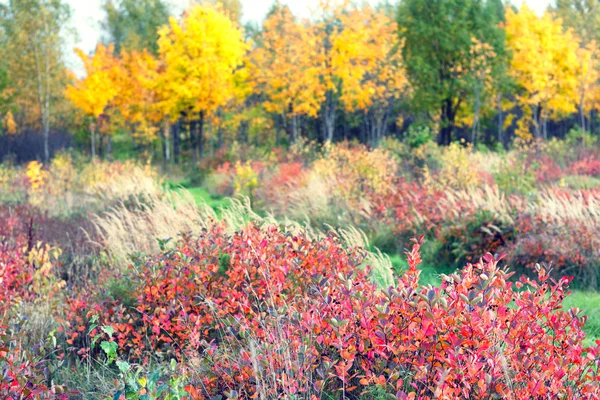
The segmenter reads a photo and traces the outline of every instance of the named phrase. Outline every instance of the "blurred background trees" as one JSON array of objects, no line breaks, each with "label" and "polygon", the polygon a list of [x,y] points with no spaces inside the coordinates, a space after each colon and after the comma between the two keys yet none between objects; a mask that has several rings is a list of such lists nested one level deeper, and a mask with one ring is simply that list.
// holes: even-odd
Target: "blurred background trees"
[{"label": "blurred background trees", "polygon": [[376,146],[386,136],[404,137],[409,132],[434,132],[439,145],[461,140],[483,146],[508,146],[515,137],[563,137],[572,129],[597,136],[600,68],[598,53],[600,6],[593,0],[559,0],[542,15],[524,6],[517,8],[500,0],[407,0],[360,4],[338,1],[321,1],[307,20],[294,15],[289,7],[277,0],[261,23],[244,20],[241,0],[194,0],[182,14],[177,16],[167,0],[104,0],[102,7],[100,43],[92,54],[76,53],[84,68],[68,73],[70,10],[64,0],[6,0],[0,2],[0,129],[0,157],[16,156],[17,160],[49,157],[58,148],[75,146],[93,156],[126,157],[142,154],[168,163],[183,160],[200,161],[204,156],[237,143],[268,147],[286,146],[300,140],[331,141],[356,140]]}]

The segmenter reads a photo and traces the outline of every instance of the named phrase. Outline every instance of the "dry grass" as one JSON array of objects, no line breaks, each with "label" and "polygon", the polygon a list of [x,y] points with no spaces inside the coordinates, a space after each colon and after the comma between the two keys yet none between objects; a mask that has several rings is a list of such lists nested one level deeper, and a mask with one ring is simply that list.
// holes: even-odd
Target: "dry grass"
[{"label": "dry grass", "polygon": [[196,234],[216,221],[216,214],[210,207],[197,204],[188,192],[182,191],[178,193],[171,192],[162,194],[147,194],[141,198],[135,198],[131,204],[122,203],[93,219],[95,226],[101,240],[99,244],[105,249],[113,261],[122,266],[128,263],[130,254],[154,254],[160,251],[158,239],[163,240],[176,238],[185,233]]},{"label": "dry grass", "polygon": [[[127,265],[132,254],[155,254],[161,251],[159,240],[176,239],[183,234],[197,235],[216,223],[224,223],[228,232],[234,232],[245,226],[251,221],[264,228],[276,225],[286,232],[294,234],[304,233],[315,240],[326,235],[322,231],[313,228],[308,223],[302,224],[286,218],[280,222],[271,215],[261,217],[253,211],[247,198],[230,200],[230,206],[220,209],[220,219],[214,210],[206,204],[197,204],[187,190],[143,197],[143,201],[136,198],[133,205],[123,203],[96,217],[94,222],[98,235],[101,239],[98,244],[106,251],[114,264],[120,267]],[[374,253],[367,252],[365,263],[371,267],[373,278],[385,288],[393,285],[393,269],[389,258],[378,251]],[[368,249],[369,244],[365,234],[353,226],[342,230],[332,230],[346,246]]]},{"label": "dry grass", "polygon": [[591,231],[600,229],[600,192],[591,192],[585,196],[581,193],[575,192],[569,195],[564,194],[555,188],[552,188],[540,193],[536,201],[530,203],[528,209],[533,214],[539,215],[546,220],[561,224],[570,221],[577,221],[581,223]]},{"label": "dry grass", "polygon": [[80,211],[89,210],[94,211],[101,210],[108,205],[137,196],[154,196],[163,191],[156,171],[150,166],[132,162],[117,162],[97,161],[85,164],[74,162],[69,155],[58,155],[47,166],[34,162],[22,167],[17,167],[7,164],[0,164],[0,202],[17,203],[27,203],[38,208],[52,216],[69,215]]}]

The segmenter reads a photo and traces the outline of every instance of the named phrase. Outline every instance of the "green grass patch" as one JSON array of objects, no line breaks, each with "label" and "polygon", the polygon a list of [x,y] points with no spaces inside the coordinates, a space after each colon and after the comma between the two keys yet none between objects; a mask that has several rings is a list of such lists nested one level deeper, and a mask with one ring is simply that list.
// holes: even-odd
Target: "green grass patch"
[{"label": "green grass patch", "polygon": [[[440,274],[451,274],[456,270],[448,266],[442,268],[424,263],[423,263],[418,267],[421,271],[420,280],[421,285],[428,285],[439,286],[441,283]],[[408,265],[405,255],[394,254],[389,256],[393,267],[396,273],[399,274],[408,269]]]},{"label": "green grass patch", "polygon": [[216,211],[219,212],[220,208],[228,206],[229,202],[226,197],[213,195],[209,193],[207,189],[203,187],[192,186],[191,182],[187,179],[183,179],[179,180],[172,180],[165,183],[166,187],[177,192],[184,190],[190,193],[196,203],[199,204],[206,203]]},{"label": "green grass patch", "polygon": [[568,310],[573,307],[578,308],[587,316],[587,320],[584,329],[587,335],[586,341],[585,345],[593,345],[595,340],[600,340],[600,292],[582,291],[574,290],[571,294],[564,299],[563,304],[564,308]]},{"label": "green grass patch", "polygon": [[214,196],[209,193],[205,188],[199,187],[195,187],[191,188],[185,188],[192,196],[196,203],[205,203],[217,211],[222,207],[229,205],[229,201],[225,197],[219,196]]}]

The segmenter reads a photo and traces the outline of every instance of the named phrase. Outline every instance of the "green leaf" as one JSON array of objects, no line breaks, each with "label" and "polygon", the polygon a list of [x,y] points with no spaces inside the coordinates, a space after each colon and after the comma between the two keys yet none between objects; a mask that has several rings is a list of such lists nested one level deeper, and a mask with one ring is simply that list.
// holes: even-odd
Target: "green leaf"
[{"label": "green leaf", "polygon": [[100,346],[108,357],[109,364],[111,364],[114,359],[116,359],[117,351],[118,346],[116,342],[112,342],[105,341],[101,342]]},{"label": "green leaf", "polygon": [[110,337],[112,337],[112,336],[114,332],[114,328],[111,326],[104,326],[100,329]]},{"label": "green leaf", "polygon": [[128,362],[119,360],[120,361],[116,361],[116,364],[119,369],[122,373],[124,373],[128,372],[131,368],[130,364]]}]

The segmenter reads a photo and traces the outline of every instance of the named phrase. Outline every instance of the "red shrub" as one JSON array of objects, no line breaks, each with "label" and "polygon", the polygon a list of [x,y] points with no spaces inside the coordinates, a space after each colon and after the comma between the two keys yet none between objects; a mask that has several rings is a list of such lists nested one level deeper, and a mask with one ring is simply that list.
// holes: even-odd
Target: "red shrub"
[{"label": "red shrub", "polygon": [[265,178],[258,191],[257,196],[264,205],[268,208],[277,205],[283,210],[287,209],[289,196],[285,195],[290,192],[290,188],[295,185],[299,185],[301,179],[305,172],[303,164],[299,162],[279,163],[272,172],[265,174]]},{"label": "red shrub", "polygon": [[586,175],[596,177],[600,176],[600,159],[595,158],[594,156],[590,156],[575,162],[570,166],[570,173],[577,175]]},{"label": "red shrub", "polygon": [[31,300],[37,295],[31,289],[34,271],[34,266],[27,261],[27,257],[25,253],[26,247],[5,243],[0,243],[0,399],[68,399],[67,395],[58,394],[63,391],[62,387],[47,387],[43,363],[31,359],[34,349],[23,352],[16,345],[17,341],[9,337],[6,332],[6,328],[2,326],[10,324],[11,312],[12,308],[18,303]]},{"label": "red shrub", "polygon": [[0,398],[8,400],[41,400],[45,399],[62,400],[70,399],[69,394],[74,395],[74,392],[67,393],[62,386],[47,387],[46,378],[44,371],[44,363],[36,363],[26,358],[21,352],[19,348],[15,348],[12,339],[8,337],[4,329],[0,326]]},{"label": "red shrub", "polygon": [[574,220],[567,220],[557,224],[539,216],[529,216],[525,215],[519,218],[515,242],[506,247],[512,267],[532,267],[539,262],[544,262],[553,266],[553,274],[556,278],[566,275],[574,275],[578,284],[594,288],[598,287],[600,277],[599,264],[598,260],[600,256],[600,241],[596,231],[590,231],[590,227],[582,221]]},{"label": "red shrub", "polygon": [[489,254],[477,265],[468,264],[461,273],[444,278],[440,288],[419,288],[419,242],[408,255],[410,268],[397,282],[397,286],[381,291],[370,281],[368,269],[360,269],[363,258],[359,251],[343,248],[333,236],[313,241],[304,234],[289,235],[274,227],[259,229],[253,225],[231,236],[217,226],[194,241],[187,240],[175,251],[165,253],[132,270],[131,280],[139,280],[136,308],[128,308],[114,300],[89,307],[88,315],[98,315],[100,325],[109,324],[115,329],[120,355],[143,360],[156,352],[188,359],[198,373],[196,385],[198,396],[228,395],[246,398],[281,396],[321,396],[337,392],[352,398],[374,384],[402,398],[487,398],[512,396],[517,399],[564,397],[594,399],[600,395],[599,380],[594,368],[599,368],[599,348],[582,348],[584,318],[574,311],[560,310],[568,280],[553,281],[540,267],[537,282],[523,277],[516,285],[508,280],[511,274],[498,268],[497,261]]},{"label": "red shrub", "polygon": [[543,155],[538,162],[538,168],[535,170],[536,180],[539,183],[546,183],[558,181],[562,177],[562,173],[561,169],[551,157]]},{"label": "red shrub", "polygon": [[32,280],[33,268],[26,260],[26,256],[23,248],[12,245],[0,243],[0,324],[7,318],[7,314],[17,299],[20,301],[30,299],[35,295],[29,291],[29,286]]}]

